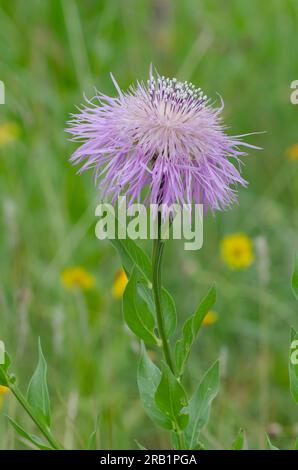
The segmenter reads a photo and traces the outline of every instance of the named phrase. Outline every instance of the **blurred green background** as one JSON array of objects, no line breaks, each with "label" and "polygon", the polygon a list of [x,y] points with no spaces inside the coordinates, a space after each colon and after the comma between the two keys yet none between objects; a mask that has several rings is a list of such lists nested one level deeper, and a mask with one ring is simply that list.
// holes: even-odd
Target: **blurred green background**
[{"label": "blurred green background", "polygon": [[[68,116],[83,99],[83,93],[91,97],[95,87],[107,93],[116,93],[108,73],[112,71],[123,89],[136,79],[146,79],[151,61],[162,74],[192,81],[212,97],[222,94],[225,104],[224,117],[231,134],[262,131],[266,134],[249,137],[249,141],[264,148],[262,152],[252,151],[245,159],[244,176],[250,183],[249,188],[240,190],[239,203],[228,212],[206,216],[203,248],[198,252],[184,252],[182,242],[169,242],[166,251],[163,282],[176,299],[181,324],[215,280],[218,288],[217,322],[202,331],[191,358],[187,375],[189,390],[196,384],[204,370],[220,355],[222,363],[221,389],[213,407],[210,423],[203,436],[213,448],[228,448],[239,428],[245,428],[249,448],[264,448],[266,430],[277,445],[289,448],[298,432],[298,411],[290,396],[287,372],[289,325],[298,326],[297,309],[289,287],[294,252],[297,247],[298,156],[286,150],[297,143],[297,107],[290,103],[290,83],[298,77],[297,53],[298,5],[296,0],[183,0],[75,0],[27,1],[13,0],[0,5],[0,78],[6,86],[6,104],[0,106],[0,270],[0,337],[13,358],[13,367],[24,390],[34,369],[37,358],[37,340],[40,335],[49,367],[48,376],[53,408],[54,431],[67,447],[84,448],[97,418],[99,423],[99,449],[135,449],[135,438],[149,448],[168,448],[168,439],[145,415],[139,402],[136,381],[138,343],[123,325],[120,300],[112,296],[115,273],[120,266],[119,257],[108,242],[96,240],[94,210],[98,201],[91,174],[77,175],[67,160],[75,146],[67,140],[64,130]],[[220,257],[220,243],[225,236],[242,231],[254,242],[254,261],[247,269],[231,270]],[[0,426],[0,448],[25,448],[6,423],[5,412],[14,417],[30,429],[34,429],[13,398],[7,394],[1,397]],[[63,269],[79,265],[95,278],[94,288],[69,290],[61,280]],[[142,243],[149,253],[149,243]]]}]

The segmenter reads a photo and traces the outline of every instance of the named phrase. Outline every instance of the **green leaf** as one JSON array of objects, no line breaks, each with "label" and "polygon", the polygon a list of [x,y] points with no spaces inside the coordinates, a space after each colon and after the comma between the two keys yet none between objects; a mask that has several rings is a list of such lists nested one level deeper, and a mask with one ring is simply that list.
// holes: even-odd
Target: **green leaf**
[{"label": "green leaf", "polygon": [[214,284],[209,291],[206,296],[199,305],[195,313],[190,317],[186,321],[183,327],[182,334],[182,338],[177,341],[175,348],[175,357],[176,365],[179,375],[182,375],[187,360],[189,356],[192,345],[199,331],[202,324],[204,318],[214,304],[216,300],[216,289]]},{"label": "green leaf", "polygon": [[273,445],[271,441],[269,436],[266,433],[266,436],[267,444],[270,450],[280,450],[275,446]]},{"label": "green leaf", "polygon": [[8,415],[7,417],[9,421],[9,422],[15,430],[20,436],[33,444],[38,448],[41,450],[52,450],[52,448],[43,443],[41,439],[34,435],[28,433],[17,423],[11,418]]},{"label": "green leaf", "polygon": [[293,450],[298,450],[298,439],[297,437],[294,443],[294,447]]},{"label": "green leaf", "polygon": [[291,339],[290,343],[289,366],[290,387],[291,393],[297,404],[298,402],[298,332],[293,328],[291,328],[291,333],[290,337]]},{"label": "green leaf", "polygon": [[165,324],[165,330],[166,338],[169,339],[174,333],[176,328],[177,322],[177,315],[175,303],[172,297],[169,293],[165,288],[162,288],[161,295],[161,301]]},{"label": "green leaf", "polygon": [[194,315],[193,324],[193,329],[194,335],[197,335],[202,324],[204,318],[211,308],[212,308],[216,301],[216,288],[214,284],[210,289],[206,296],[202,301],[198,307]]},{"label": "green leaf", "polygon": [[219,363],[217,360],[208,370],[203,377],[198,387],[190,401],[187,411],[189,412],[189,422],[184,433],[187,446],[188,449],[194,449],[198,442],[201,431],[208,421],[210,412],[211,404],[218,392],[219,386]]},{"label": "green leaf", "polygon": [[244,432],[241,428],[238,434],[231,447],[231,450],[243,450],[245,438],[244,440]]},{"label": "green leaf", "polygon": [[173,374],[168,366],[164,363],[161,380],[156,391],[155,398],[155,403],[161,411],[172,423],[172,429],[179,431],[184,429],[188,422],[188,416],[184,409],[188,403],[186,394],[181,384]]},{"label": "green leaf", "polygon": [[298,254],[296,254],[295,258],[294,267],[294,271],[292,277],[292,289],[295,297],[298,301]]},{"label": "green leaf", "polygon": [[39,418],[48,426],[50,426],[51,418],[51,411],[49,394],[47,385],[47,381],[46,377],[47,373],[47,364],[43,354],[40,340],[39,338],[38,347],[38,352],[39,354],[37,367],[32,377],[28,387],[27,394],[27,398],[28,402],[36,413]]},{"label": "green leaf", "polygon": [[129,327],[137,336],[148,344],[158,344],[158,340],[154,334],[155,322],[150,306],[142,294],[145,294],[141,284],[138,280],[138,274],[136,268],[134,268],[131,275],[123,296],[123,312],[125,321]]},{"label": "green leaf", "polygon": [[[139,270],[148,282],[151,282],[152,276],[151,262],[148,256],[134,241],[127,237],[126,239],[118,239],[110,240],[115,249],[117,250],[120,257],[124,269],[128,275],[130,275],[135,265]],[[118,220],[116,217],[116,234],[118,234]]]},{"label": "green leaf", "polygon": [[137,380],[140,397],[142,404],[147,415],[158,425],[166,429],[171,429],[171,422],[157,407],[154,399],[156,391],[161,379],[161,373],[157,366],[154,364],[148,356],[143,342],[141,345],[141,352],[137,374]]},{"label": "green leaf", "polygon": [[193,315],[187,319],[183,327],[182,334],[182,338],[177,341],[175,348],[175,359],[176,365],[179,375],[182,375],[184,368],[186,362],[188,357],[194,340],[193,325]]}]

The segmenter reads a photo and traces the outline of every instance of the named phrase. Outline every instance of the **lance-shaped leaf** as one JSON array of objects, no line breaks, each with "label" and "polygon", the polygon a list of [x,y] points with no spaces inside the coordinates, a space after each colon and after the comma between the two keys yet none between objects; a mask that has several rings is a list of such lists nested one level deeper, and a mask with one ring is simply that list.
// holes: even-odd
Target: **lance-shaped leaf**
[{"label": "lance-shaped leaf", "polygon": [[206,296],[199,305],[195,313],[190,317],[186,321],[183,327],[182,334],[182,338],[177,341],[175,349],[175,356],[176,364],[179,375],[183,373],[185,365],[187,360],[193,343],[199,331],[202,324],[204,318],[208,312],[214,304],[216,300],[216,289],[214,285],[213,285]]},{"label": "lance-shaped leaf", "polygon": [[171,429],[172,427],[170,419],[157,407],[154,399],[156,391],[161,379],[161,373],[157,366],[152,362],[148,355],[143,342],[141,345],[141,353],[138,367],[137,380],[140,397],[142,404],[147,415],[158,425],[166,429]]},{"label": "lance-shaped leaf", "polygon": [[181,431],[185,428],[188,422],[188,415],[185,409],[188,403],[186,393],[179,380],[174,375],[166,364],[164,363],[161,380],[155,394],[155,403],[164,415],[171,421],[173,430]]},{"label": "lance-shaped leaf", "polygon": [[290,346],[289,367],[290,387],[291,393],[297,404],[298,402],[298,332],[293,328],[291,328],[291,332],[290,339],[291,337]]},{"label": "lance-shaped leaf", "polygon": [[[135,265],[149,283],[151,283],[152,277],[152,272],[150,260],[148,256],[134,241],[127,237],[126,239],[120,239],[118,238],[110,240],[115,249],[117,250],[120,257],[124,269],[128,275],[130,275]],[[118,232],[118,220],[116,217],[116,236]]]},{"label": "lance-shaped leaf", "polygon": [[155,324],[155,320],[151,308],[152,308],[148,300],[144,295],[145,292],[141,282],[139,282],[137,269],[134,268],[131,275],[123,296],[123,312],[125,321],[131,330],[141,339],[148,344],[157,344],[158,342],[154,332]]},{"label": "lance-shaped leaf", "polygon": [[40,438],[32,434],[30,434],[26,431],[16,422],[11,418],[8,415],[7,417],[9,421],[9,422],[15,430],[19,436],[35,445],[38,449],[43,450],[52,450],[52,448],[45,444],[43,442]]},{"label": "lance-shaped leaf", "polygon": [[238,434],[231,447],[231,450],[243,450],[245,441],[245,437],[244,432],[241,428]]},{"label": "lance-shaped leaf", "polygon": [[201,431],[207,423],[209,418],[211,403],[218,393],[219,385],[219,363],[217,360],[204,375],[198,387],[190,401],[187,411],[189,412],[189,422],[184,432],[186,444],[188,449],[192,449],[196,448],[200,435]]},{"label": "lance-shaped leaf", "polygon": [[47,364],[43,354],[40,340],[39,338],[38,347],[38,362],[37,367],[32,377],[28,387],[27,394],[27,399],[32,408],[40,419],[50,428],[51,416],[51,411],[49,394],[47,384]]},{"label": "lance-shaped leaf", "polygon": [[295,297],[298,301],[298,254],[296,254],[295,258],[293,275],[292,276],[292,289]]}]

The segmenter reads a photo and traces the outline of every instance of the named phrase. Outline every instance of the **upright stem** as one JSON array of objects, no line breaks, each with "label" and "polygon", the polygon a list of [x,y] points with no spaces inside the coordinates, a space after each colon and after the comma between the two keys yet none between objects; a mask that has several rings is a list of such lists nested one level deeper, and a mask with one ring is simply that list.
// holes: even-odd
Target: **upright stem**
[{"label": "upright stem", "polygon": [[164,247],[164,242],[161,238],[161,215],[162,214],[158,213],[158,235],[156,240],[155,238],[153,242],[152,263],[153,274],[152,272],[154,299],[157,319],[158,331],[162,344],[163,351],[166,362],[169,367],[173,373],[175,373],[168,342],[165,331],[164,316],[163,317],[161,298],[161,268],[162,258]]}]

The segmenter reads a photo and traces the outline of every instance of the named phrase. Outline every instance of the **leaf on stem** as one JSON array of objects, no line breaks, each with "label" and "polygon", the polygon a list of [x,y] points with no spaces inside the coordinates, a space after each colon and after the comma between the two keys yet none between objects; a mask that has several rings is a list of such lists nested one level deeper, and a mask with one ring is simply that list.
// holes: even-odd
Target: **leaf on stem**
[{"label": "leaf on stem", "polygon": [[51,422],[51,411],[49,394],[47,384],[47,364],[43,354],[40,340],[39,338],[38,347],[38,362],[37,367],[30,381],[27,392],[27,398],[28,402],[39,418],[49,427]]},{"label": "leaf on stem", "polygon": [[186,321],[183,327],[182,334],[182,338],[177,341],[175,349],[175,357],[176,365],[179,375],[182,375],[187,360],[193,343],[199,331],[202,324],[204,318],[208,312],[214,304],[216,300],[216,289],[214,284],[209,291],[206,296],[199,305],[195,313],[190,317]]},{"label": "leaf on stem", "polygon": [[[134,241],[127,237],[126,239],[121,239],[117,238],[113,240],[110,240],[115,249],[117,250],[122,262],[123,267],[127,274],[130,275],[135,264],[139,270],[147,281],[151,283],[152,277],[152,273],[151,264],[150,260],[148,256]],[[116,217],[116,234],[118,234],[118,226],[119,222]]]},{"label": "leaf on stem", "polygon": [[186,406],[188,405],[186,393],[180,382],[171,371],[167,364],[163,363],[163,367],[162,376],[155,394],[155,403],[163,414],[171,421],[173,430],[180,431],[186,427],[188,422],[188,415],[186,412]]},{"label": "leaf on stem", "polygon": [[198,387],[190,401],[187,411],[189,412],[189,422],[184,432],[186,445],[188,449],[194,449],[198,442],[201,431],[208,421],[210,412],[211,404],[218,392],[219,386],[219,361],[216,361],[208,370],[203,377]]},{"label": "leaf on stem", "polygon": [[132,272],[123,296],[123,312],[125,321],[129,327],[137,336],[148,344],[158,344],[158,340],[155,335],[154,331],[155,325],[155,320],[152,311],[152,307],[149,302],[147,294],[138,278],[137,268],[134,268]]},{"label": "leaf on stem", "polygon": [[43,443],[43,441],[35,435],[27,433],[22,427],[11,418],[7,416],[9,422],[15,430],[21,437],[35,445],[35,446],[41,450],[52,450],[52,448]]},{"label": "leaf on stem", "polygon": [[141,352],[137,374],[137,380],[140,397],[142,404],[147,415],[158,425],[166,429],[171,429],[172,427],[170,419],[162,413],[156,405],[154,399],[156,391],[161,379],[161,373],[157,366],[152,362],[147,353],[144,343],[142,341],[141,346]]}]

